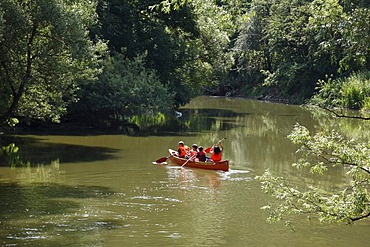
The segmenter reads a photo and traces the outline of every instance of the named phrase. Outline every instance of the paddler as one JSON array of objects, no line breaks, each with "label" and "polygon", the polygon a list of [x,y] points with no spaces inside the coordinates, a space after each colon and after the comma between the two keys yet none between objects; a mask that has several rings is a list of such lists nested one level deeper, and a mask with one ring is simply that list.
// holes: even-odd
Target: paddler
[{"label": "paddler", "polygon": [[189,150],[189,147],[186,145],[185,145],[183,141],[179,141],[178,144],[178,157],[182,158],[186,158],[184,157],[188,154]]},{"label": "paddler", "polygon": [[222,160],[223,147],[221,143],[218,144],[220,145],[215,145],[212,147],[210,153],[211,151],[211,161],[214,162],[218,162]]},{"label": "paddler", "polygon": [[189,158],[193,160],[194,160],[198,153],[198,148],[197,144],[192,144],[192,148],[189,152]]}]

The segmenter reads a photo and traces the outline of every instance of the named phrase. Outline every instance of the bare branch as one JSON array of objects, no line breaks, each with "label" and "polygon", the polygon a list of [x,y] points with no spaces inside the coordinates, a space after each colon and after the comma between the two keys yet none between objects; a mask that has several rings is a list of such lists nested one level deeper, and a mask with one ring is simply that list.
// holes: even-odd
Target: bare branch
[{"label": "bare branch", "polygon": [[365,215],[354,218],[350,218],[352,222],[364,219],[365,218],[370,217],[370,212],[366,214]]}]

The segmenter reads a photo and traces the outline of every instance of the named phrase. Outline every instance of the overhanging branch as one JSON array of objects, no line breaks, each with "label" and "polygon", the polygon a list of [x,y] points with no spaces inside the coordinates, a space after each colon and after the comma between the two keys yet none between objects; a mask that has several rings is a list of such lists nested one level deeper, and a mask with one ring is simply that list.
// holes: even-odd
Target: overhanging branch
[{"label": "overhanging branch", "polygon": [[370,217],[370,212],[366,214],[365,215],[353,218],[350,218],[350,219],[352,222],[364,219],[365,218]]},{"label": "overhanging branch", "polygon": [[343,113],[344,112],[339,113],[336,111],[332,109],[319,105],[317,106],[320,107],[320,108],[325,110],[331,113],[337,117],[342,118],[348,118],[357,119],[366,120],[370,120],[370,117],[356,116],[350,116]]}]

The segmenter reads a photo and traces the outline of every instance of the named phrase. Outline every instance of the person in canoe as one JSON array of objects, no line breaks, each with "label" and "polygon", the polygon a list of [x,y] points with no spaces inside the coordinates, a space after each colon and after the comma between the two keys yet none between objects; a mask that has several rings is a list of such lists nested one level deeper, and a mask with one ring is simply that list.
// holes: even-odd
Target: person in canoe
[{"label": "person in canoe", "polygon": [[189,152],[189,154],[187,158],[192,159],[190,160],[194,160],[195,159],[197,154],[198,154],[198,148],[197,144],[193,144],[192,147],[192,148]]},{"label": "person in canoe", "polygon": [[178,157],[182,158],[186,158],[184,157],[188,154],[189,150],[189,147],[186,145],[185,145],[183,141],[179,141],[178,144]]},{"label": "person in canoe", "polygon": [[215,145],[212,147],[210,153],[211,151],[211,158],[210,158],[212,162],[218,162],[222,160],[223,147],[221,143],[219,145]]},{"label": "person in canoe", "polygon": [[204,147],[200,146],[199,145],[198,152],[196,155],[196,160],[198,161],[205,162],[207,159],[206,154],[203,150],[203,148]]}]

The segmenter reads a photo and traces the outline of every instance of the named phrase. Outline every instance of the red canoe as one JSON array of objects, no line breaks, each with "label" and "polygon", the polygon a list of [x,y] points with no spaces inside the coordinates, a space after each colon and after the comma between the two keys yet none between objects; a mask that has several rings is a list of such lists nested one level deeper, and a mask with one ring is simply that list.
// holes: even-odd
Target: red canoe
[{"label": "red canoe", "polygon": [[215,170],[219,170],[228,171],[229,169],[229,161],[227,160],[223,160],[219,162],[209,162],[191,161],[193,160],[188,161],[188,159],[176,157],[175,154],[177,154],[177,151],[170,149],[169,148],[169,152],[171,156],[169,158],[172,163],[176,165],[182,166],[185,162],[188,162],[184,165],[187,167],[204,169]]}]

